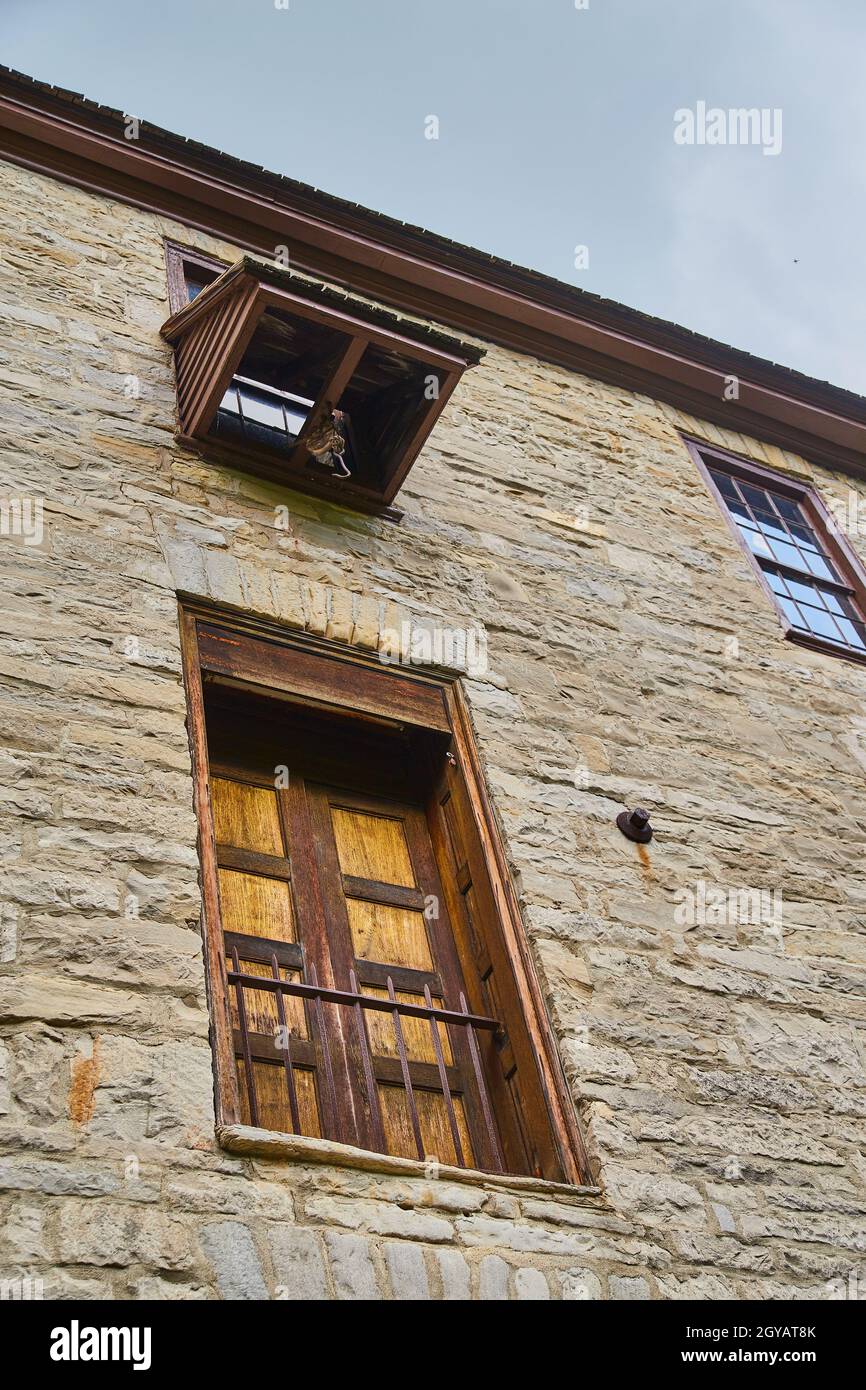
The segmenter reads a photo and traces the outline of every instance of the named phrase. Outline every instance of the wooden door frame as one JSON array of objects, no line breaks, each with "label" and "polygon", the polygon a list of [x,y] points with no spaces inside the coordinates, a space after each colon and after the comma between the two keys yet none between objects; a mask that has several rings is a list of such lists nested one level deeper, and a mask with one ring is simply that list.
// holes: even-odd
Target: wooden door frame
[{"label": "wooden door frame", "polygon": [[[226,645],[241,648],[245,638],[278,646],[285,654],[299,657],[298,689],[292,694],[291,665],[284,664],[279,692],[301,706],[324,708],[451,733],[450,753],[463,779],[494,892],[504,942],[529,1033],[536,1051],[539,1076],[566,1182],[591,1183],[588,1159],[544,1001],[475,740],[468,703],[457,673],[430,667],[399,667],[397,673],[372,653],[180,596],[179,607],[182,658],[198,837],[206,982],[210,1011],[217,1127],[241,1124],[221,918],[204,704],[204,671],[212,668],[201,658],[197,627],[199,620],[226,633]],[[310,694],[310,656],[322,658],[323,684],[318,696]],[[263,694],[270,687],[267,670],[257,669],[248,683]],[[355,704],[352,688],[363,690],[363,698]],[[226,667],[216,673],[227,679]]]}]

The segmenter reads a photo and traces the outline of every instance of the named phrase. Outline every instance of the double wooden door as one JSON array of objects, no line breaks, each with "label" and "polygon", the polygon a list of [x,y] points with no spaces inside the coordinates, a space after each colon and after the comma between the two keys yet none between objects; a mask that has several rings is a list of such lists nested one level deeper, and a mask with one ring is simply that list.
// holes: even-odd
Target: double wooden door
[{"label": "double wooden door", "polygon": [[[211,781],[222,921],[229,971],[235,951],[243,974],[313,982],[330,989],[458,1011],[466,988],[423,806],[419,804],[332,786],[292,771],[275,784],[242,767],[221,763]],[[280,1002],[274,991],[232,985],[230,992],[242,1118],[270,1129],[314,1135],[406,1157],[431,1156],[444,1163],[488,1169],[501,1167],[500,1137],[478,1083],[467,1027],[403,1014],[398,1028],[392,1013],[284,994]],[[290,1080],[283,1043],[287,1034]],[[443,1066],[451,1105],[442,1086]]]}]

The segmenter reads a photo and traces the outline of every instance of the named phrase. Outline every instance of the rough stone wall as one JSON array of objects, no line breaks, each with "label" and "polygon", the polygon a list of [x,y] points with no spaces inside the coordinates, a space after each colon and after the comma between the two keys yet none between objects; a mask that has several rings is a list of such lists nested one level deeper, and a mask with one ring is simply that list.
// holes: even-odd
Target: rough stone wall
[{"label": "rough stone wall", "polygon": [[[402,492],[402,525],[359,517],[201,461],[175,447],[172,360],[157,331],[167,313],[163,234],[231,258],[232,248],[166,221],[2,164],[0,291],[1,497],[44,498],[44,538],[0,537],[0,843],[0,1278],[43,1279],[45,1296],[193,1297],[771,1298],[844,1296],[863,1259],[866,1171],[863,1156],[864,771],[866,767],[866,669],[785,644],[773,612],[696,472],[678,433],[681,427],[819,484],[826,498],[847,499],[850,481],[628,393],[496,348],[464,380]],[[490,671],[467,686],[483,759],[543,985],[602,1194],[400,1176],[227,1153],[216,1146],[200,934],[195,830],[177,628],[176,592],[199,594],[371,649],[404,617],[486,629]],[[699,884],[782,894],[781,921],[683,924],[681,895]],[[637,801],[651,806],[658,837],[641,853],[613,828],[615,812]],[[274,524],[278,504],[288,504],[288,528]]]}]

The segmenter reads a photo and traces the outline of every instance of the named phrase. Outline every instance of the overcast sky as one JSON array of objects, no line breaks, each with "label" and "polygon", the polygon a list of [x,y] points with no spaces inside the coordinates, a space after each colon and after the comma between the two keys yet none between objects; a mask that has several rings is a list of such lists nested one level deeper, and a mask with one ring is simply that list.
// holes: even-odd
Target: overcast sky
[{"label": "overcast sky", "polygon": [[[287,0],[196,0],[0,0],[0,61],[245,159],[866,394],[863,275],[866,214],[866,0],[587,0],[496,0]],[[676,110],[750,107],[781,111],[781,152],[765,155],[761,144],[676,144]],[[588,248],[588,266],[575,267],[577,246]],[[438,119],[438,139],[427,139],[432,115]]]}]

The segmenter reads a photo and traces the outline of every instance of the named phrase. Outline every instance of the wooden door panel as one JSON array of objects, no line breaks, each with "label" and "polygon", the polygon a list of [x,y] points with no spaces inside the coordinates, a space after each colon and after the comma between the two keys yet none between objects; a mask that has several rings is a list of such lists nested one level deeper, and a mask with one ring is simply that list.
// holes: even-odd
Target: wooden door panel
[{"label": "wooden door panel", "polygon": [[356,961],[367,960],[428,972],[434,971],[434,964],[423,913],[357,899],[346,896],[346,906]]},{"label": "wooden door panel", "polygon": [[214,777],[211,782],[215,838],[218,845],[223,844],[274,856],[285,856],[276,792],[274,789],[249,784],[233,779]]},{"label": "wooden door panel", "polygon": [[219,867],[219,884],[223,931],[284,942],[295,942],[297,937],[292,906],[290,887],[287,881]]},{"label": "wooden door panel", "polygon": [[[273,1041],[281,1025],[278,1005],[275,993],[247,986],[241,988],[242,998],[248,1031],[253,1034],[259,1034]],[[298,996],[283,995],[283,1010],[286,1023],[290,1033],[302,1038],[309,1038],[307,1006]],[[241,970],[244,974],[261,978],[274,978],[271,963],[263,963],[245,956],[243,950],[239,948],[239,962]],[[230,994],[230,1010],[233,1030],[240,1027],[237,989],[233,988]],[[278,967],[281,979],[296,982],[301,978],[300,972]]]},{"label": "wooden door panel", "polygon": [[[313,959],[321,961],[325,984],[329,967],[317,950],[314,910],[297,911],[289,847],[293,834],[291,806],[285,805],[285,793],[259,783],[242,767],[223,765],[212,783],[221,918],[229,961],[235,949],[242,974],[272,979],[274,956],[281,979],[296,982],[306,978],[310,945]],[[327,1132],[351,1142],[355,1131],[341,1131],[339,1111],[328,1089],[321,1100],[319,1076],[327,1057],[333,1072],[340,1072],[340,1058],[331,1054],[335,1039],[327,1035],[313,1006],[299,997],[282,995],[282,1012],[275,992],[241,986],[247,1045],[250,1051],[259,1125],[292,1133],[293,1129],[281,1029],[286,1028],[296,1087],[300,1133],[319,1136],[323,1130],[322,1104],[327,1116]],[[229,988],[229,1009],[242,1112],[248,1123],[250,1111],[237,985]],[[303,860],[303,839],[301,830],[297,832]]]},{"label": "wooden door panel", "polygon": [[[445,1099],[440,1092],[416,1089],[414,1093],[425,1154],[445,1164],[473,1167],[477,1165],[463,1101],[459,1095],[452,1095],[452,1103],[463,1156],[461,1164],[451,1131]],[[399,1157],[418,1158],[417,1150],[407,1096],[404,1088],[381,1084],[378,1089],[388,1153]]]},{"label": "wooden door panel", "polygon": [[[320,870],[325,881],[336,871],[337,878],[326,894],[331,914],[330,935],[345,933],[352,965],[367,994],[386,999],[389,976],[399,1001],[424,1004],[424,985],[430,988],[434,1004],[459,1011],[463,983],[425,816],[420,806],[308,784],[307,792],[316,805],[314,819],[319,835],[333,839],[333,849],[320,842]],[[455,1148],[429,1022],[403,1015],[401,1027],[413,1090],[417,1085],[429,1137],[423,1141],[432,1146],[447,1132],[446,1158],[441,1148],[427,1147],[425,1154],[453,1163]],[[485,1127],[465,1028],[437,1025],[453,1103],[472,1138],[471,1153],[496,1167]],[[400,1081],[397,1031],[392,1015],[366,1009],[365,1029],[377,1077],[389,1072],[391,1081]],[[419,1153],[404,1085],[379,1086],[378,1109],[387,1104],[394,1152]],[[397,894],[414,896],[395,903]]]},{"label": "wooden door panel", "polygon": [[[429,1022],[425,1019],[409,1016],[402,1016],[401,1025],[407,1056],[410,1062],[436,1063],[437,1059]],[[383,1012],[367,1011],[367,1029],[371,1050],[376,1056],[395,1057],[399,1056],[395,1028],[392,1016]],[[450,1067],[454,1060],[447,1029],[441,1022],[437,1026],[440,1045],[445,1063]],[[413,993],[403,990],[395,990],[396,999],[402,1003],[424,1006],[425,1002],[423,993]],[[364,990],[365,994],[383,999],[389,998],[387,989],[368,985]],[[444,1001],[432,995],[433,1007],[442,1007]]]},{"label": "wooden door panel", "polygon": [[[283,1064],[254,1060],[252,1064],[258,1113],[259,1127],[284,1133],[291,1133],[293,1129],[285,1072]],[[295,1066],[293,1070],[298,1106],[301,1134],[312,1137],[322,1137],[320,1113],[314,1070]],[[249,1101],[243,1057],[237,1060],[242,1123],[251,1124]]]},{"label": "wooden door panel", "polygon": [[402,821],[384,814],[350,809],[344,806],[331,805],[331,819],[341,872],[346,875],[406,887],[416,887],[416,883]]}]

